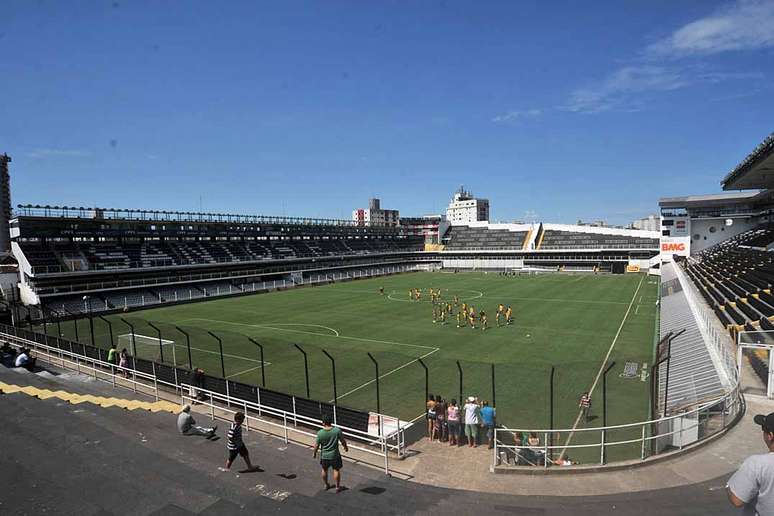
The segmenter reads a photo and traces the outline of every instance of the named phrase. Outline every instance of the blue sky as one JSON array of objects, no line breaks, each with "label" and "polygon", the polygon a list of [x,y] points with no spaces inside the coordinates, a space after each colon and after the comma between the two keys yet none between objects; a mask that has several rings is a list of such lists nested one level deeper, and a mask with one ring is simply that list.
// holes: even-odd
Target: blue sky
[{"label": "blue sky", "polygon": [[385,206],[408,216],[441,211],[460,184],[491,200],[493,220],[523,219],[528,214],[549,223],[601,218],[620,224],[655,211],[659,196],[718,192],[720,179],[773,130],[774,0],[702,1],[519,2],[391,1],[250,2],[2,1],[4,21],[0,30],[0,151],[12,155],[13,203],[198,210],[201,201],[205,211],[345,217],[375,194]]}]

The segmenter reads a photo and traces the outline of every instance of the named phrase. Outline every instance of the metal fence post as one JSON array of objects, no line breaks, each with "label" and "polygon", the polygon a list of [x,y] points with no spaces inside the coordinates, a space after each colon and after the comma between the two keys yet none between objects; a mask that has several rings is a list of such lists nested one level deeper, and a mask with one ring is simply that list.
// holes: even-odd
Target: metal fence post
[{"label": "metal fence post", "polygon": [[[298,344],[294,343],[294,347],[300,351],[303,355],[305,376],[306,396],[307,399],[311,398],[310,393],[309,374],[308,365],[308,361],[307,354]],[[295,408],[294,411],[295,413]]]},{"label": "metal fence post", "polygon": [[160,363],[164,364],[164,357],[163,352],[162,337],[161,330],[152,323],[149,320],[147,323],[151,328],[155,329],[158,335],[159,348],[160,356],[159,354],[160,359]]},{"label": "metal fence post", "polygon": [[248,336],[247,339],[258,347],[260,351],[261,378],[262,382],[262,386],[265,387],[266,383],[265,376],[265,371],[264,350],[263,346],[255,340]]},{"label": "metal fence post", "polygon": [[222,374],[222,378],[226,381],[226,376],[224,359],[222,341],[219,337],[209,330],[207,333],[211,336],[216,339],[219,345],[219,349],[221,365]]},{"label": "metal fence post", "polygon": [[[378,363],[371,354],[370,352],[366,353],[374,364],[375,368],[376,395],[377,407],[377,414],[381,414],[380,396],[379,373],[379,367]],[[381,433],[381,428],[380,431]]]},{"label": "metal fence post", "polygon": [[[429,418],[425,403],[429,400],[429,372],[428,368],[421,358],[417,358],[417,362],[423,367],[425,374],[425,394],[423,403],[421,407],[425,414],[425,419]],[[462,401],[460,398],[460,404]]]},{"label": "metal fence post", "polygon": [[174,328],[186,337],[186,343],[188,356],[189,370],[193,371],[192,359],[192,355],[190,343],[190,335],[185,331],[178,326]]},{"label": "metal fence post", "polygon": [[463,371],[460,364],[459,360],[457,360],[456,363],[458,369],[459,387],[459,394],[460,404],[463,404]]},{"label": "metal fence post", "polygon": [[332,372],[333,396],[334,418],[334,424],[336,424],[336,417],[337,395],[337,389],[336,372],[335,361],[333,357],[325,350],[321,348],[321,351],[329,358],[331,362]]}]

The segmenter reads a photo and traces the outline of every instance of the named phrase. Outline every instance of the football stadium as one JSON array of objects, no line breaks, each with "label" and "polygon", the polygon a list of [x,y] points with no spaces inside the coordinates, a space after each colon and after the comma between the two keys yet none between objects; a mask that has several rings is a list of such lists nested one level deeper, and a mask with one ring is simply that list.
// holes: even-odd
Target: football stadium
[{"label": "football stadium", "polygon": [[[682,5],[644,45],[625,50],[656,8],[603,9],[608,20],[547,26],[523,6],[415,6],[404,14],[371,6],[279,5],[260,13],[238,1],[220,14],[203,7],[165,12],[119,3],[32,19],[55,6],[12,6],[12,42],[11,80],[25,102],[12,106],[0,129],[0,479],[0,514],[556,514],[703,514],[774,513],[774,253],[774,135],[752,98],[766,91],[761,64],[774,46],[766,30],[774,16],[771,1],[724,2],[701,17]],[[591,70],[614,66],[595,60],[618,44],[614,70],[564,93],[555,91]],[[759,52],[744,68],[716,56]],[[70,24],[90,35],[73,40],[60,29]],[[518,51],[510,46],[516,20],[523,35]],[[106,138],[107,145],[77,145],[80,138]],[[565,5],[570,20],[587,15]]]}]

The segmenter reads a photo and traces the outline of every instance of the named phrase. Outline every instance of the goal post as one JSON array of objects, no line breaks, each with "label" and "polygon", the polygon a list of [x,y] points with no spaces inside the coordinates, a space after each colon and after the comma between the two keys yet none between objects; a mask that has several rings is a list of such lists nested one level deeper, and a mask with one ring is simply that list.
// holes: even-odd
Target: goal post
[{"label": "goal post", "polygon": [[160,347],[172,347],[173,363],[176,363],[175,350],[175,341],[167,339],[159,339],[159,337],[132,333],[118,335],[117,340],[117,348],[120,350],[126,348],[129,353],[139,358],[149,358],[155,360],[160,360]]}]

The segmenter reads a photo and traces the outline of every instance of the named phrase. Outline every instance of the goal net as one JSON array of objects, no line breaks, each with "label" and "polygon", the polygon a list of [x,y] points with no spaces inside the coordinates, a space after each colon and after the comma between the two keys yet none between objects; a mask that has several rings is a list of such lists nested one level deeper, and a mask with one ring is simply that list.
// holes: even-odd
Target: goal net
[{"label": "goal net", "polygon": [[158,360],[160,353],[160,341],[162,349],[173,345],[176,341],[140,334],[123,334],[118,336],[117,341],[117,346],[119,350],[125,348],[131,353],[135,354],[139,358],[144,358]]}]

